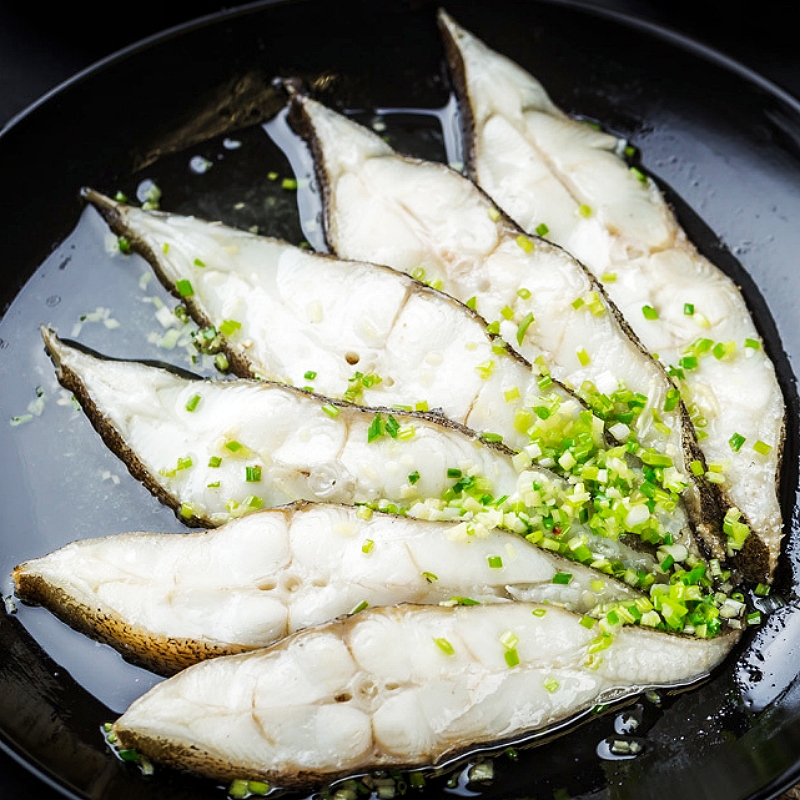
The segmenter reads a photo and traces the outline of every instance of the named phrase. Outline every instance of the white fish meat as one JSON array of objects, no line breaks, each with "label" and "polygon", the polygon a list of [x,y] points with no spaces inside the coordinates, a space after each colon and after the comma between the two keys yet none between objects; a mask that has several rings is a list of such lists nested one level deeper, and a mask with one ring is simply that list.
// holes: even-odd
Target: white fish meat
[{"label": "white fish meat", "polygon": [[[335,402],[286,385],[242,380],[218,382],[180,376],[176,372],[136,362],[102,359],[62,342],[52,331],[42,330],[46,345],[63,386],[73,391],[108,446],[124,460],[130,472],[189,523],[213,526],[245,513],[302,499],[327,502],[366,503],[383,500],[406,506],[420,498],[439,497],[455,483],[447,470],[480,477],[496,496],[515,494],[518,476],[506,447],[481,440],[476,433],[436,415],[371,409]],[[563,485],[563,479],[538,469],[540,480]]]},{"label": "white fish meat", "polygon": [[[53,332],[42,331],[61,383],[74,393],[97,430],[134,476],[190,525],[215,526],[255,511],[300,500],[360,504],[424,519],[466,521],[469,533],[480,535],[499,526],[525,537],[529,541],[649,593],[663,623],[670,629],[711,636],[720,630],[720,602],[713,591],[712,566],[681,540],[680,515],[670,518],[668,503],[662,507],[663,520],[655,517],[646,494],[638,499],[592,496],[583,485],[517,459],[504,445],[483,440],[474,432],[437,415],[365,408],[331,400],[285,385],[245,380],[220,382],[180,376],[172,370],[131,362],[103,359],[60,341]],[[694,613],[695,600],[703,606]]]},{"label": "white fish meat", "polygon": [[163,283],[181,299],[197,323],[224,332],[222,340],[233,369],[241,377],[257,377],[311,389],[326,396],[350,400],[366,406],[400,406],[441,410],[444,415],[477,431],[501,434],[503,442],[518,451],[532,442],[518,419],[521,408],[548,407],[565,429],[585,408],[575,396],[486,331],[486,322],[460,302],[392,268],[361,262],[343,261],[280,241],[191,217],[143,210],[116,202],[89,189],[84,194],[102,212],[113,229],[146,257]]},{"label": "white fish meat", "polygon": [[709,464],[724,466],[724,491],[765,547],[765,553],[754,553],[755,540],[747,546],[760,580],[772,575],[778,559],[783,528],[777,493],[783,441],[785,406],[775,372],[740,291],[729,277],[699,254],[680,227],[654,182],[621,158],[625,142],[572,119],[555,106],[539,81],[456,24],[445,12],[440,12],[440,22],[465,124],[468,169],[479,185],[526,231],[547,230],[546,237],[568,249],[595,274],[645,346],[669,366],[700,432],[699,443]]},{"label": "white fish meat", "polygon": [[379,513],[367,515],[352,506],[300,503],[239,518],[217,529],[190,534],[126,533],[77,541],[43,557],[27,561],[13,571],[16,593],[21,600],[41,604],[73,627],[118,649],[125,657],[163,674],[171,674],[203,659],[265,647],[295,631],[343,616],[362,606],[377,607],[401,603],[466,604],[524,600],[550,603],[603,619],[616,602],[634,603],[645,612],[652,607],[641,594],[622,583],[521,540],[519,536],[499,529],[484,537],[467,535],[465,522],[432,522]]},{"label": "white fish meat", "polygon": [[131,705],[113,727],[121,746],[134,748],[155,760],[222,780],[238,778],[263,779],[280,786],[325,782],[362,769],[440,764],[477,745],[497,744],[556,725],[597,704],[633,695],[649,687],[684,684],[703,678],[729,651],[735,636],[700,641],[637,628],[622,628],[607,639],[582,625],[580,617],[552,606],[516,603],[466,607],[406,606],[368,611],[291,636],[269,649],[202,662],[156,686]]},{"label": "white fish meat", "polygon": [[685,496],[692,521],[706,546],[717,558],[726,556],[716,487],[690,469],[703,463],[687,413],[665,371],[641,346],[614,305],[608,301],[601,285],[571,255],[545,240],[523,234],[474,184],[445,166],[400,156],[380,137],[309,98],[294,95],[289,118],[295,128],[309,141],[322,186],[328,242],[339,256],[383,263],[422,278],[475,308],[507,342],[529,360],[546,364],[553,376],[586,395],[591,406],[615,407],[614,398],[622,388],[643,398],[644,407],[631,418],[627,407],[626,418],[641,445],[666,457],[671,473],[688,484]]},{"label": "white fish meat", "polygon": [[[594,497],[617,490],[635,504],[650,499],[641,463],[635,464],[623,447],[605,447],[602,420],[591,415],[574,395],[487,331],[485,321],[459,301],[391,268],[360,262],[343,261],[281,242],[190,217],[138,210],[88,190],[84,194],[104,214],[112,228],[150,261],[161,281],[183,300],[196,322],[222,330],[230,360],[240,375],[277,380],[369,406],[432,408],[484,435],[500,436],[504,444],[524,454],[524,458],[580,480]],[[652,510],[676,539],[694,549],[679,489]],[[615,470],[621,458],[632,467]]]}]

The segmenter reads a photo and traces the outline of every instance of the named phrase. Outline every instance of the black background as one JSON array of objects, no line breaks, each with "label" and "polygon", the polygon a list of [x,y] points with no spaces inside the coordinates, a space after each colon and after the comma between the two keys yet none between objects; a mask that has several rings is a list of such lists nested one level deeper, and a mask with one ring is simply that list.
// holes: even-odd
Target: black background
[{"label": "black background", "polygon": [[[89,11],[84,4],[62,3],[46,11],[37,3],[0,2],[0,126],[4,126],[28,106],[75,74],[110,54],[158,32],[196,18],[224,10],[226,6],[213,0],[197,0],[187,3],[141,0],[134,4],[106,5],[104,11]],[[648,2],[644,0],[585,0],[577,5],[598,7],[646,20],[689,36],[715,48],[800,97],[800,57],[789,16],[778,5],[748,4],[745,11],[738,11],[733,4],[718,2]],[[5,754],[0,752],[0,800],[13,800],[24,797],[34,800],[56,800],[62,794],[42,783]],[[13,196],[13,186],[5,189]]]}]

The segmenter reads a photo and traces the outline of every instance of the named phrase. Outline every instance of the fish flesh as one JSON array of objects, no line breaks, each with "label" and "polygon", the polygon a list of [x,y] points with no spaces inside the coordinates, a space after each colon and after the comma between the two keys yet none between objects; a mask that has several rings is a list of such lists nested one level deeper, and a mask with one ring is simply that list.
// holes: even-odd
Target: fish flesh
[{"label": "fish flesh", "polygon": [[[518,461],[511,450],[443,417],[428,413],[366,408],[326,398],[282,384],[242,380],[213,381],[138,362],[104,359],[61,341],[50,329],[42,332],[62,386],[72,391],[108,447],[124,461],[130,473],[189,525],[212,527],[255,511],[301,500],[367,505],[424,519],[464,519],[477,534],[501,526],[549,549],[647,590],[677,570],[699,588],[707,584],[703,559],[682,542],[681,515],[670,517],[668,503],[657,520],[645,495],[638,500],[592,497],[581,482],[572,482],[544,468]],[[659,567],[668,554],[669,570]]]},{"label": "fish flesh", "polygon": [[[432,408],[482,434],[497,436],[531,462],[579,479],[594,497],[618,490],[632,503],[652,500],[642,465],[615,442],[606,448],[602,419],[589,413],[575,395],[486,331],[486,321],[453,298],[391,268],[360,262],[343,261],[281,242],[190,217],[143,210],[121,204],[88,189],[84,194],[104,215],[115,232],[148,259],[164,284],[179,297],[197,322],[225,332],[226,349],[238,374],[280,381],[369,406]],[[652,509],[680,543],[696,551],[679,491],[674,490]],[[618,422],[607,430],[625,440],[629,427]],[[615,471],[621,457],[630,468]]]},{"label": "fish flesh", "polygon": [[[406,506],[418,498],[439,497],[456,482],[447,472],[479,476],[496,496],[515,494],[518,476],[506,446],[485,441],[472,431],[434,414],[368,409],[324,398],[286,385],[246,380],[224,381],[203,380],[143,363],[105,359],[62,342],[53,332],[45,329],[42,334],[62,385],[73,392],[107,445],[126,463],[130,472],[189,524],[215,526],[246,513],[302,499],[326,502],[365,503],[385,500]],[[563,483],[560,477],[535,470],[541,481]]]},{"label": "fish flesh", "polygon": [[754,562],[748,570],[761,581],[770,578],[778,561],[783,530],[778,490],[786,408],[774,369],[741,292],[731,279],[698,252],[679,225],[653,180],[624,160],[625,141],[568,117],[552,102],[542,84],[516,64],[492,50],[441,10],[439,19],[465,131],[467,169],[476,182],[526,231],[544,230],[548,239],[566,248],[591,270],[649,351],[657,353],[680,389],[700,434],[697,438],[709,464],[724,466],[722,490],[756,536],[746,543],[742,557]]},{"label": "fish flesh", "polygon": [[16,594],[22,601],[40,604],[75,628],[118,649],[125,657],[161,674],[171,674],[201,660],[266,647],[292,632],[344,616],[360,606],[378,607],[401,603],[468,604],[522,600],[548,603],[604,619],[617,603],[634,604],[645,614],[652,606],[641,593],[610,577],[531,544],[512,533],[498,529],[484,536],[468,535],[466,523],[425,521],[340,505],[305,503],[252,513],[216,529],[189,534],[127,533],[77,541],[45,556],[22,563],[13,572]]},{"label": "fish flesh", "polygon": [[[586,408],[576,396],[486,331],[486,321],[456,300],[392,268],[361,262],[343,261],[280,241],[192,217],[149,211],[121,204],[90,189],[83,195],[101,211],[113,229],[148,260],[163,283],[179,297],[197,323],[224,332],[221,340],[236,375],[282,382],[367,406],[399,406],[434,409],[476,431],[501,434],[503,442],[518,451],[532,442],[528,426],[519,424],[521,409],[545,406],[556,418],[547,423],[568,429]],[[596,431],[593,439],[603,445]]]},{"label": "fish flesh", "polygon": [[262,779],[281,787],[321,783],[364,769],[440,765],[476,745],[495,745],[549,729],[598,704],[634,695],[649,687],[683,685],[704,678],[729,651],[736,634],[703,641],[627,626],[606,637],[581,625],[581,617],[553,606],[517,603],[453,608],[409,605],[371,610],[295,634],[268,649],[201,662],[154,687],[130,706],[112,727],[122,747],[133,748],[154,760],[221,780]]},{"label": "fish flesh", "polygon": [[725,559],[728,542],[722,532],[717,488],[691,466],[702,466],[702,459],[686,409],[662,366],[644,350],[598,281],[568,253],[544,239],[525,234],[473,183],[446,166],[400,156],[382,138],[306,96],[292,95],[289,122],[306,139],[314,157],[323,197],[326,236],[333,251],[341,257],[380,262],[419,277],[474,307],[507,342],[530,361],[546,364],[553,376],[580,392],[594,410],[604,406],[612,417],[620,390],[635,393],[645,405],[635,416],[623,402],[625,420],[631,424],[631,435],[645,448],[664,457],[673,472],[687,487],[684,495],[693,526],[713,556]]}]

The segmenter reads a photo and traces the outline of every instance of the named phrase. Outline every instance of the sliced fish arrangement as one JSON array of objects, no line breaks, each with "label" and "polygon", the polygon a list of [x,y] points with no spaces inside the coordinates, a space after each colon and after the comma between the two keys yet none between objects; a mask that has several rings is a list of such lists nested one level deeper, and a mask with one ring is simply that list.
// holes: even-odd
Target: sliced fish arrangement
[{"label": "sliced fish arrangement", "polygon": [[[330,246],[340,257],[382,262],[427,281],[474,307],[522,356],[546,366],[553,376],[583,395],[593,409],[624,424],[642,447],[660,455],[670,477],[685,483],[685,497],[693,525],[713,556],[724,558],[729,545],[721,529],[717,487],[704,478],[705,468],[685,406],[662,366],[646,352],[596,279],[568,253],[544,239],[527,235],[498,210],[495,204],[468,180],[446,166],[398,155],[381,137],[307,97],[294,94],[290,121],[307,140],[314,156],[324,203],[325,230]],[[643,404],[638,414],[631,414],[631,398],[639,398]]]},{"label": "sliced fish arrangement", "polygon": [[767,581],[777,565],[783,528],[777,493],[784,433],[785,406],[775,372],[740,290],[729,277],[698,253],[679,225],[654,182],[624,160],[625,142],[569,117],[554,105],[541,83],[517,65],[493,51],[442,11],[439,17],[466,137],[466,164],[471,177],[525,230],[542,234],[568,250],[592,271],[646,348],[659,356],[685,401],[698,432],[698,442],[732,509],[737,510],[756,536],[746,544],[751,573]]},{"label": "sliced fish arrangement", "polygon": [[351,613],[354,609],[410,603],[466,605],[519,600],[551,603],[601,620],[609,630],[608,614],[620,604],[646,614],[654,607],[645,597],[626,584],[524,541],[518,535],[497,529],[487,536],[468,535],[466,523],[424,521],[333,504],[299,503],[250,515],[213,530],[181,535],[130,533],[76,541],[44,557],[21,564],[13,573],[17,595],[24,601],[41,604],[77,629],[118,649],[124,656],[166,675],[205,659],[265,647],[294,632]]},{"label": "sliced fish arrangement", "polygon": [[652,687],[693,681],[707,674],[730,650],[729,637],[699,640],[625,627],[608,643],[581,623],[581,617],[554,606],[522,603],[465,607],[403,606],[370,610],[293,635],[268,649],[201,662],[153,688],[133,704],[113,726],[121,746],[136,749],[151,758],[223,781],[247,776],[288,786],[322,782],[368,768],[436,765],[477,744],[492,744],[546,729],[602,702],[610,702]]},{"label": "sliced fish arrangement", "polygon": [[[487,323],[465,305],[403,273],[367,263],[342,261],[269,239],[193,218],[143,210],[119,204],[90,190],[85,195],[103,212],[114,230],[150,261],[161,280],[183,301],[199,325],[212,325],[211,340],[221,339],[238,374],[275,380],[368,406],[390,406],[397,409],[430,408],[520,452],[516,464],[535,463],[580,481],[592,497],[609,498],[606,510],[596,516],[594,531],[614,538],[632,532],[655,544],[666,535],[699,557],[681,496],[684,485],[673,474],[667,491],[654,492],[651,471],[633,456],[631,449],[617,442],[605,443],[611,433],[626,441],[631,427],[618,421],[605,430],[603,420],[589,412],[577,397],[486,330]],[[641,511],[655,498],[648,519],[627,521],[632,503]],[[641,453],[650,467],[663,463],[662,455]]]},{"label": "sliced fish arrangement", "polygon": [[79,541],[19,565],[13,573],[18,598],[43,605],[70,626],[116,648],[125,658],[170,677],[132,704],[110,731],[118,746],[216,780],[253,779],[289,789],[327,782],[365,770],[447,765],[471,750],[555,732],[591,709],[657,687],[683,687],[703,679],[730,652],[743,628],[746,606],[736,580],[770,581],[780,549],[781,519],[776,492],[782,450],[784,405],[775,373],[737,287],[690,244],[652,180],[626,162],[623,141],[565,116],[535,78],[479,41],[442,11],[438,17],[464,123],[470,180],[447,167],[400,155],[377,135],[292,89],[288,118],[314,154],[330,256],[195,218],[140,209],[88,189],[83,192],[129,249],[141,254],[198,325],[197,348],[223,351],[237,379],[209,380],[160,365],[104,358],[41,330],[59,380],[74,395],[104,442],[148,489],[187,525],[212,529],[182,534],[135,532]]},{"label": "sliced fish arrangement", "polygon": [[[548,549],[649,592],[675,572],[694,586],[690,600],[704,605],[698,616],[686,617],[689,607],[676,596],[683,613],[671,618],[670,628],[699,630],[700,635],[712,635],[719,627],[708,565],[682,542],[681,514],[654,521],[648,496],[596,511],[597,500],[581,484],[517,459],[503,444],[485,441],[476,433],[438,415],[385,409],[371,409],[334,401],[289,386],[261,381],[210,381],[137,362],[104,359],[62,342],[51,330],[42,331],[61,384],[72,391],[107,445],[123,460],[131,474],[189,525],[216,526],[253,512],[299,500],[367,505],[424,519],[461,519],[469,522],[472,534],[502,527]],[[619,536],[608,531],[619,517]]]}]

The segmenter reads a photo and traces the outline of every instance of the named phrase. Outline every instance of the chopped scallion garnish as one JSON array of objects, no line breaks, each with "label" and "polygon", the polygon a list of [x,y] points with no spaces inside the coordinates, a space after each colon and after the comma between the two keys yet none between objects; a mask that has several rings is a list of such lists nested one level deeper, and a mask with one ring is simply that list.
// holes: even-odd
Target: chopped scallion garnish
[{"label": "chopped scallion garnish", "polygon": [[434,637],[433,640],[437,646],[444,654],[449,656],[453,656],[455,652],[453,646],[446,638],[442,637]]},{"label": "chopped scallion garnish", "polygon": [[245,469],[246,473],[246,482],[260,482],[262,479],[262,467],[258,465],[251,466],[247,465]]},{"label": "chopped scallion garnish", "polygon": [[181,298],[191,296],[194,294],[194,290],[190,281],[186,279],[181,279],[176,282],[176,288]]},{"label": "chopped scallion garnish", "polygon": [[186,403],[185,408],[188,412],[194,412],[196,409],[202,397],[198,394],[194,394]]},{"label": "chopped scallion garnish", "polygon": [[734,433],[729,440],[729,444],[733,452],[739,452],[746,439],[747,438],[738,433]]},{"label": "chopped scallion garnish", "polygon": [[503,560],[501,556],[488,556],[487,560],[489,568],[498,569],[503,567]]},{"label": "chopped scallion garnish", "polygon": [[549,232],[548,226],[544,223],[540,223],[535,230],[536,234],[540,237],[546,236]]},{"label": "chopped scallion garnish", "polygon": [[655,308],[649,305],[644,305],[642,308],[642,312],[645,318],[649,320],[653,320],[658,319],[659,315]]}]

